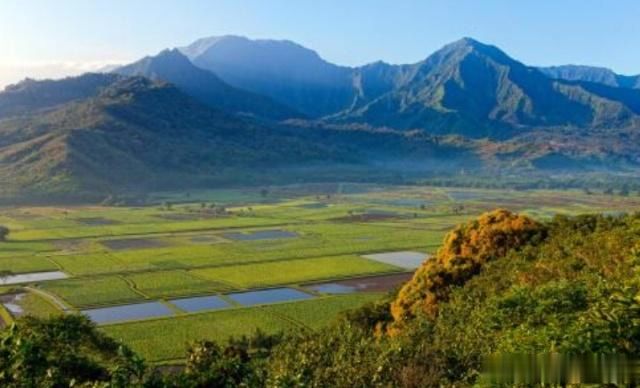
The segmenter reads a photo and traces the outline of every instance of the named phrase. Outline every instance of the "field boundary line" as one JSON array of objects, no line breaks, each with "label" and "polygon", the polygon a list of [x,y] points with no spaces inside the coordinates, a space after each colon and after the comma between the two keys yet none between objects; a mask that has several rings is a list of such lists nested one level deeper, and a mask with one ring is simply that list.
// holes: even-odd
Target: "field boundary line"
[{"label": "field boundary line", "polygon": [[151,297],[140,290],[138,289],[136,284],[132,280],[125,277],[125,276],[121,274],[116,276],[117,277],[124,281],[133,292],[139,295],[148,300],[152,299]]},{"label": "field boundary line", "polygon": [[203,269],[201,268],[184,268],[180,270],[185,272],[189,276],[195,279],[199,280],[204,281],[213,285],[217,283],[224,286],[229,287],[229,291],[240,290],[244,287],[225,281],[227,280],[212,280],[199,275],[193,272],[194,270]]},{"label": "field boundary line", "polygon": [[71,304],[68,303],[61,298],[37,288],[28,286],[25,286],[24,289],[39,295],[44,298],[48,301],[53,303],[64,312],[75,311]]},{"label": "field boundary line", "polygon": [[[268,305],[259,306],[264,312],[284,321],[295,325],[299,327],[313,332],[314,330],[310,327],[302,322],[289,316],[285,314],[274,311],[268,311]],[[313,299],[316,300],[321,298],[317,297]],[[294,301],[290,303],[295,303]]]},{"label": "field boundary line", "polygon": [[59,271],[64,272],[64,268],[56,261],[51,257],[49,256],[44,256],[45,259],[51,263],[56,267],[57,267]]}]

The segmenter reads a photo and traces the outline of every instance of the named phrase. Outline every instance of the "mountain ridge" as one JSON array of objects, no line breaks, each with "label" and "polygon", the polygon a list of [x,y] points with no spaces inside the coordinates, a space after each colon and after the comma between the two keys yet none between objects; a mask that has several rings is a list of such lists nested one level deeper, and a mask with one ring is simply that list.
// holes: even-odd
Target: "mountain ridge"
[{"label": "mountain ridge", "polygon": [[[467,37],[446,45],[416,64],[392,65],[380,61],[358,67],[347,67],[334,65],[324,60],[315,52],[289,41],[251,40],[247,38],[223,36],[199,40],[192,45],[181,48],[195,65],[212,71],[228,82],[268,96],[306,113],[313,118],[341,122],[356,122],[405,129],[421,128],[439,134],[457,133],[473,137],[507,138],[522,131],[534,128],[563,126],[581,128],[601,127],[605,125],[628,127],[637,125],[637,96],[632,92],[595,86],[581,81],[550,78],[543,70],[520,63],[498,48]],[[297,77],[311,77],[319,73],[297,69],[294,62],[283,64],[287,70],[279,73],[277,82],[267,71],[255,70],[245,71],[247,63],[263,65],[278,56],[265,51],[265,47],[276,47],[274,52],[286,51],[290,57],[302,57],[323,69],[320,73],[330,73],[338,76],[319,78],[331,84],[323,89],[298,83]],[[308,99],[312,99],[315,110],[308,110]],[[325,104],[326,98],[331,98],[332,105]]]},{"label": "mountain ridge", "polygon": [[154,56],[149,56],[131,64],[117,68],[112,72],[128,76],[143,76],[155,80],[160,80],[172,83],[193,97],[212,107],[226,110],[233,113],[246,114],[269,119],[278,120],[303,116],[294,110],[276,102],[267,97],[242,90],[231,86],[209,71],[194,66],[189,59],[176,49],[167,49]]},{"label": "mountain ridge", "polygon": [[[640,170],[640,90],[610,86],[603,83],[556,79],[511,57],[497,47],[467,37],[445,46],[416,64],[398,65],[376,62],[356,68],[334,67],[309,49],[300,55],[324,69],[314,87],[289,80],[314,76],[316,68],[304,69],[298,74],[275,67],[288,58],[256,60],[252,65],[275,69],[282,78],[267,81],[295,103],[292,109],[276,97],[238,88],[218,74],[195,65],[183,52],[173,48],[120,68],[117,74],[87,74],[55,81],[24,81],[0,93],[0,195],[89,193],[101,195],[114,191],[143,190],[182,187],[210,187],[218,185],[341,179],[373,180],[431,176],[457,177],[459,172],[546,176],[558,173],[610,172],[635,176]],[[206,39],[192,50],[210,55]],[[301,46],[286,41],[285,49],[301,50]],[[242,44],[252,46],[251,40],[238,38]],[[282,41],[268,41],[265,46],[280,45]],[[312,102],[311,117],[303,114]],[[244,46],[237,54],[248,55]]]}]

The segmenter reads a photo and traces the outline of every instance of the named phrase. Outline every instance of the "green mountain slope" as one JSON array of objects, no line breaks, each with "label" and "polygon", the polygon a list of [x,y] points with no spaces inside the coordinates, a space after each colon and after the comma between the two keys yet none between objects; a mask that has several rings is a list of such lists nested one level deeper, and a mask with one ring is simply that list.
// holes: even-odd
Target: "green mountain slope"
[{"label": "green mountain slope", "polygon": [[84,192],[108,192],[115,188],[147,189],[165,187],[186,187],[206,182],[228,181],[238,169],[260,168],[321,160],[328,163],[341,160],[340,151],[326,149],[283,132],[273,131],[250,124],[226,113],[206,107],[169,84],[158,83],[142,78],[125,78],[117,81],[103,90],[95,97],[66,104],[52,111],[19,118],[0,121],[0,180],[5,183],[3,190],[34,192],[64,192],[80,194]]},{"label": "green mountain slope", "polygon": [[4,91],[0,92],[0,119],[11,116],[30,114],[38,110],[49,109],[69,102],[94,96],[102,89],[122,77],[114,74],[110,75],[88,73],[77,77],[71,77],[60,80],[50,80],[38,81],[27,79],[17,84],[6,87]]},{"label": "green mountain slope", "polygon": [[0,196],[30,195],[34,197],[53,194],[63,197],[103,196],[112,192],[139,192],[155,190],[276,182],[353,179],[357,180],[382,178],[402,172],[452,171],[479,165],[473,147],[463,143],[447,142],[422,132],[407,132],[379,129],[363,126],[335,126],[296,121],[273,125],[258,123],[206,106],[173,85],[140,77],[109,77],[113,82],[94,91],[95,96],[76,100],[32,113],[0,120]]},{"label": "green mountain slope", "polygon": [[276,102],[267,97],[232,87],[220,79],[212,72],[198,68],[191,63],[187,57],[175,50],[165,50],[156,56],[144,58],[137,62],[115,69],[116,73],[128,76],[143,76],[155,80],[160,80],[172,83],[183,91],[207,105],[234,113],[246,114],[263,118],[278,120],[303,116],[294,110]]},{"label": "green mountain slope", "polygon": [[582,128],[605,127],[625,127],[637,125],[638,119],[635,104],[631,107],[626,104],[629,99],[620,95],[616,89],[596,90],[577,83],[567,83],[550,79],[541,72],[517,62],[498,49],[467,38],[446,46],[422,62],[404,70],[404,79],[391,90],[361,107],[357,107],[336,117],[340,121],[355,121],[401,128],[424,128],[434,133],[454,133],[472,137],[483,137],[506,138],[532,128],[565,126]]}]

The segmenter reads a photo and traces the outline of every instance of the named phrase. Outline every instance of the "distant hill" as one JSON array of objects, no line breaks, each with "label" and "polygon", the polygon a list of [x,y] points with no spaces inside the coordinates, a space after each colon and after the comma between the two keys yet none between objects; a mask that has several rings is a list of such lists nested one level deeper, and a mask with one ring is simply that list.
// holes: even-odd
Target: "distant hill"
[{"label": "distant hill", "polygon": [[335,65],[325,61],[315,52],[290,41],[262,40],[252,40],[236,36],[223,36],[202,39],[180,49],[195,65],[211,71],[233,86],[271,97],[312,117],[319,117],[334,113],[349,105],[354,98],[350,68]]},{"label": "distant hill", "polygon": [[564,66],[541,67],[540,70],[551,78],[560,79],[571,81],[582,81],[603,84],[609,86],[627,88],[640,89],[640,75],[630,76],[620,75],[607,68],[587,66],[577,65],[562,65]]},{"label": "distant hill", "polygon": [[27,114],[31,114],[41,109],[50,109],[69,102],[94,96],[103,88],[123,77],[113,74],[109,75],[88,73],[78,77],[71,77],[60,80],[47,80],[39,81],[28,79],[14,85],[7,86],[4,91],[0,93],[0,119],[11,116]]},{"label": "distant hill", "polygon": [[178,51],[179,50],[166,50],[153,57],[146,57],[134,63],[117,68],[113,72],[129,76],[143,76],[155,80],[160,80],[172,83],[189,95],[212,107],[222,109],[234,113],[247,114],[258,117],[276,120],[281,120],[289,118],[302,117],[302,115],[294,110],[274,101],[270,98],[233,87],[223,81],[210,71],[204,70],[193,65],[190,60]]},{"label": "distant hill", "polygon": [[[66,104],[60,99],[46,109],[36,109],[32,113],[0,119],[0,196],[40,196],[48,194],[75,197],[102,195],[113,192],[170,189],[302,179],[306,181],[339,179],[346,176],[359,180],[371,172],[380,176],[395,169],[453,171],[461,166],[478,164],[472,150],[467,145],[442,143],[429,135],[361,128],[334,127],[321,125],[317,127],[294,123],[268,127],[207,106],[187,95],[174,85],[141,77],[128,77],[109,75],[90,75],[101,87],[86,91],[86,99],[66,98]],[[81,81],[72,78],[56,82],[56,87],[70,89]],[[37,91],[50,84],[48,80],[41,85],[32,82],[31,87]]]},{"label": "distant hill", "polygon": [[[320,160],[324,163],[341,160],[340,151],[325,148],[291,135],[250,124],[222,111],[209,108],[183,93],[174,86],[138,77],[116,79],[92,97],[63,104],[54,109],[10,119],[0,120],[0,180],[3,192],[53,193],[103,193],[126,188],[138,190],[165,187],[188,187],[207,182],[211,185],[221,181],[239,180],[233,172],[241,169],[261,169],[268,166],[289,165]],[[61,81],[75,85],[77,80]],[[115,79],[107,74],[104,79]]]}]

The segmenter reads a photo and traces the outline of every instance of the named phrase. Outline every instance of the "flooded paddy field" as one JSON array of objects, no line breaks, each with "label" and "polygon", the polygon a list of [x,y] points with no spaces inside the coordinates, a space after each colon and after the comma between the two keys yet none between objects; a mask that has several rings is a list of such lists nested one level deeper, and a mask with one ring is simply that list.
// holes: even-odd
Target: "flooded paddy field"
[{"label": "flooded paddy field", "polygon": [[65,273],[60,271],[51,271],[47,272],[38,272],[28,273],[13,275],[8,275],[0,278],[0,285],[8,285],[26,283],[31,283],[54,280],[63,279],[67,278],[69,276]]},{"label": "flooded paddy field", "polygon": [[93,321],[99,324],[112,322],[136,320],[161,317],[173,315],[173,311],[165,305],[159,302],[149,302],[147,303],[143,303],[109,307],[82,310],[82,313],[88,316]]},{"label": "flooded paddy field", "polygon": [[254,291],[250,291],[239,293],[228,294],[227,297],[235,302],[245,306],[249,306],[274,303],[295,301],[309,299],[313,297],[312,295],[292,288],[278,288],[272,289]]}]

